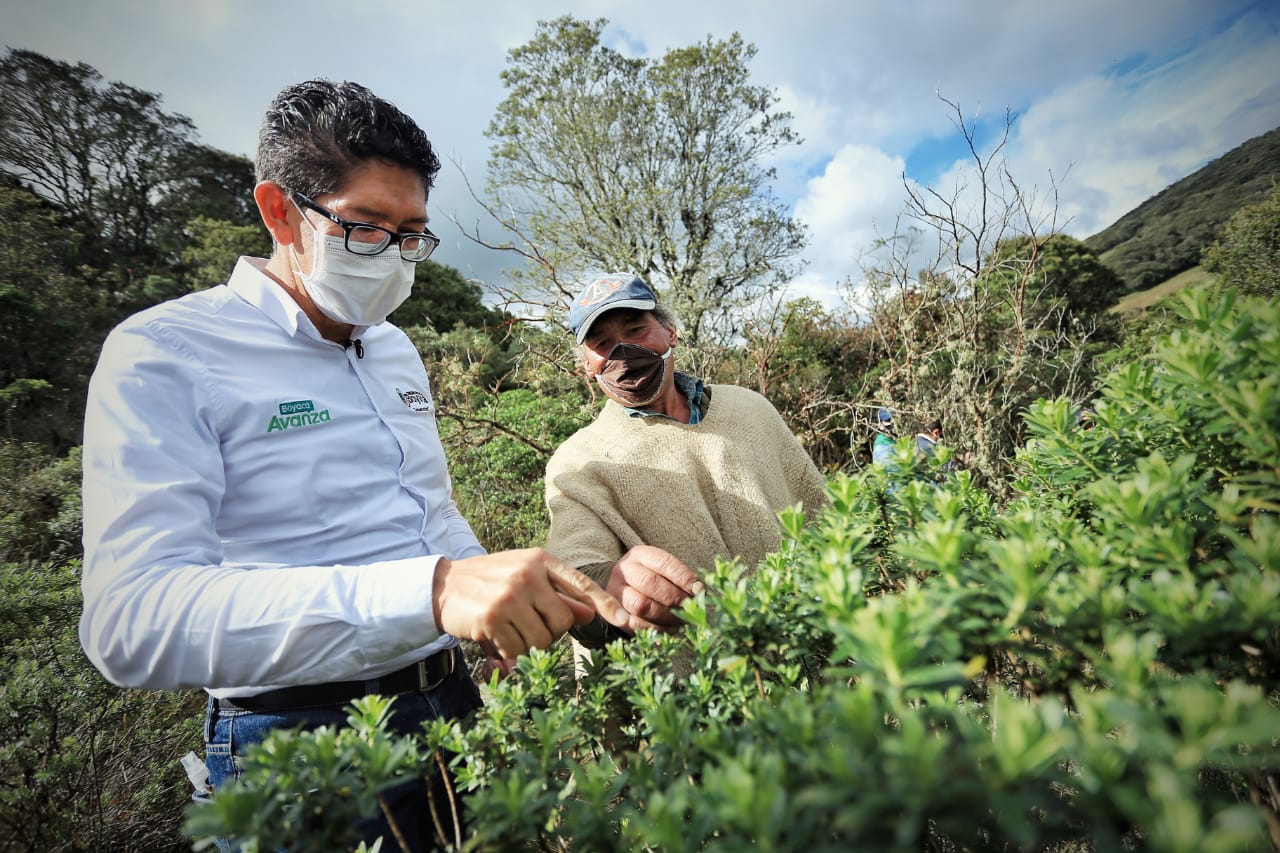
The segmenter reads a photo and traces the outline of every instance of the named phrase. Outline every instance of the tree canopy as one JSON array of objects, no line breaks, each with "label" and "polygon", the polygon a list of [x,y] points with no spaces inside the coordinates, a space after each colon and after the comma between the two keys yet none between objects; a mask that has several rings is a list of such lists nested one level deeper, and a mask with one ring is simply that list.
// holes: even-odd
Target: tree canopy
[{"label": "tree canopy", "polygon": [[789,261],[804,245],[804,231],[768,189],[775,172],[764,164],[777,150],[799,142],[771,89],[751,84],[748,66],[756,51],[737,35],[671,50],[658,59],[632,59],[602,44],[603,19],[589,22],[565,17],[540,24],[533,40],[511,51],[502,78],[508,93],[486,132],[492,141],[489,186],[499,220],[514,233],[525,235],[563,296],[573,291],[579,273],[589,270],[627,270],[647,277],[683,322],[689,343],[734,332],[734,309],[767,294],[791,276]]},{"label": "tree canopy", "polygon": [[1273,184],[1271,195],[1257,204],[1246,206],[1235,213],[1225,226],[1221,237],[1204,251],[1204,261],[1206,268],[1221,275],[1227,284],[1238,288],[1245,293],[1274,296],[1280,288],[1280,185]]},{"label": "tree canopy", "polygon": [[459,326],[478,328],[496,325],[503,320],[501,313],[484,305],[479,286],[465,278],[454,268],[427,260],[417,265],[413,290],[409,297],[391,316],[391,321],[402,327],[429,325],[437,331],[445,333]]},{"label": "tree canopy", "polygon": [[120,82],[106,82],[98,71],[85,63],[69,64],[28,50],[12,49],[0,62],[0,168],[60,208],[75,228],[90,238],[82,241],[80,261],[101,270],[112,269],[118,274],[100,279],[107,286],[122,287],[157,271],[181,247],[183,230],[189,219],[202,214],[244,224],[254,220],[250,195],[254,176],[249,160],[198,144],[194,125],[187,117],[162,110],[160,96]]}]

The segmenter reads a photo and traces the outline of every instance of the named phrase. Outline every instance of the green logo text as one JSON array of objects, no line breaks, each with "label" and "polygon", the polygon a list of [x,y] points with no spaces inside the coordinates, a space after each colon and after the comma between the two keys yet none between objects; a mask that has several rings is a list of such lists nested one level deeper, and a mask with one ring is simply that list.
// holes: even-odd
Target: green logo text
[{"label": "green logo text", "polygon": [[273,415],[269,422],[267,432],[281,431],[330,421],[330,413],[328,409],[317,411],[312,400],[303,400],[279,403],[279,416]]}]

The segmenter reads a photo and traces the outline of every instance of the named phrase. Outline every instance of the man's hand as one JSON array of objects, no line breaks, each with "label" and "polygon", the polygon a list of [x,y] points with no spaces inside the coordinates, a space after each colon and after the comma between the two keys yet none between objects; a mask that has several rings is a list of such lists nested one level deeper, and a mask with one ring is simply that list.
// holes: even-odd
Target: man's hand
[{"label": "man's hand", "polygon": [[440,630],[493,647],[499,658],[513,659],[533,648],[546,648],[573,625],[589,623],[597,613],[615,626],[631,629],[633,621],[617,601],[586,576],[575,571],[541,548],[496,553],[455,561],[440,558],[435,571],[433,594],[433,615]]},{"label": "man's hand", "polygon": [[705,586],[696,573],[670,553],[652,546],[638,545],[626,552],[615,564],[607,585],[607,590],[632,616],[630,627],[605,619],[618,627],[640,628],[645,627],[669,632],[676,630],[683,624],[673,611],[680,603],[702,591]]}]

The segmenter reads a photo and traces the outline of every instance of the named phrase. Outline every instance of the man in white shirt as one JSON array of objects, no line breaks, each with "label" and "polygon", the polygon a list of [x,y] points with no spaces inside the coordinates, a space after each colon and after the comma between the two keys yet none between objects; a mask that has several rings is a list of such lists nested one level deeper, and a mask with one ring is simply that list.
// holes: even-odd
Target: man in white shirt
[{"label": "man in white shirt", "polygon": [[[440,164],[426,136],[408,116],[356,84],[313,81],[282,90],[265,115],[259,142],[255,201],[275,244],[270,259],[241,258],[228,284],[154,307],[125,321],[108,337],[90,386],[84,440],[84,606],[80,640],[95,665],[115,684],[156,689],[203,687],[210,693],[206,759],[215,786],[236,773],[236,755],[273,728],[343,723],[345,704],[367,693],[396,694],[395,728],[416,733],[425,718],[463,716],[479,706],[479,695],[458,652],[456,637],[472,638],[507,661],[599,615],[621,628],[635,627],[614,598],[540,548],[487,555],[453,502],[426,372],[409,339],[384,319],[409,294],[415,266],[439,244],[427,228],[426,199]],[[401,791],[396,820],[418,849],[431,846],[433,832],[422,785]],[[357,828],[361,835],[389,834],[383,825]]]}]

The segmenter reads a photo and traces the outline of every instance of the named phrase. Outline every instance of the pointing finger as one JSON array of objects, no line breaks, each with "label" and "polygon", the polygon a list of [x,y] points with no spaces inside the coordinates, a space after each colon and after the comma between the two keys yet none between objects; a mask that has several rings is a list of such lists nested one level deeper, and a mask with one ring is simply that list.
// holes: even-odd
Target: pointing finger
[{"label": "pointing finger", "polygon": [[546,569],[554,588],[563,596],[586,604],[610,623],[619,628],[627,628],[630,623],[629,615],[619,602],[584,574],[569,567],[554,557],[547,555]]}]

